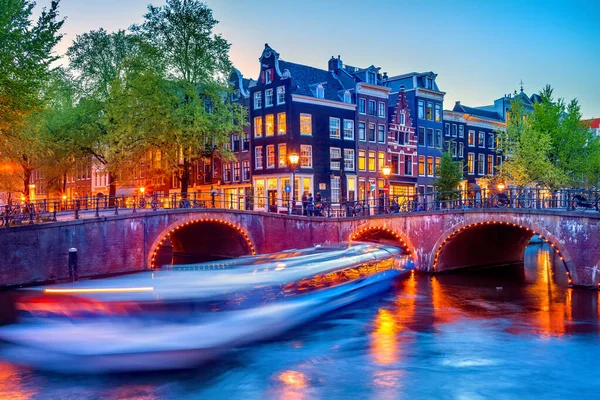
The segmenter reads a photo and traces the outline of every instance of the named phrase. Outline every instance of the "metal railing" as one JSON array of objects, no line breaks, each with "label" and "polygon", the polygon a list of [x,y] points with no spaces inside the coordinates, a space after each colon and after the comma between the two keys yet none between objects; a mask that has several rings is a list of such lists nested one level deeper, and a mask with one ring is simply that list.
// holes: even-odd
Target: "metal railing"
[{"label": "metal railing", "polygon": [[161,209],[205,209],[209,208],[268,212],[315,217],[348,218],[387,214],[498,208],[576,211],[598,210],[600,206],[600,190],[567,189],[509,188],[503,191],[487,190],[472,190],[424,193],[412,195],[381,195],[376,198],[352,201],[330,202],[326,199],[309,201],[308,199],[293,201],[288,197],[280,198],[242,194],[215,192],[196,192],[185,194],[145,194],[129,196],[101,197],[86,196],[73,199],[48,199],[31,202],[22,202],[0,206],[0,227],[98,217],[125,213],[148,212]]}]

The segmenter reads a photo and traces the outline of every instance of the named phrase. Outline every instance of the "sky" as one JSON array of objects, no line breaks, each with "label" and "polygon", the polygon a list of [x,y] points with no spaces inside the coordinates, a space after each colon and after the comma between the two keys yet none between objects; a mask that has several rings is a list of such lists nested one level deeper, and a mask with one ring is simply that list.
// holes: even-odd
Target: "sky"
[{"label": "sky", "polygon": [[[554,86],[556,97],[579,100],[584,118],[600,117],[600,0],[506,0],[500,1],[482,0],[380,0],[376,2],[365,0],[206,0],[219,22],[216,28],[231,44],[230,59],[245,77],[257,79],[259,66],[258,60],[266,42],[279,53],[282,59],[325,69],[329,57],[340,55],[344,63],[358,67],[378,66],[390,76],[415,71],[432,71],[438,74],[437,84],[445,93],[444,109],[452,109],[456,101],[471,106],[492,104],[493,100],[519,89],[522,79],[525,92],[531,95],[547,84]],[[66,36],[56,49],[58,53],[63,54],[76,35],[102,27],[109,31],[128,28],[132,24],[142,22],[147,4],[162,5],[164,0],[61,0],[61,15],[68,17],[62,29]],[[50,0],[38,0],[38,7],[49,5]]]}]

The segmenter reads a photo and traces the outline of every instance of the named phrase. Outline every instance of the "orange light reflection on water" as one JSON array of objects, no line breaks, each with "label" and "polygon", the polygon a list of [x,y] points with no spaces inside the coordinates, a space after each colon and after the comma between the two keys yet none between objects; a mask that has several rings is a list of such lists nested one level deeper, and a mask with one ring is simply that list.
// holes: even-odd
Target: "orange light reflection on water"
[{"label": "orange light reflection on water", "polygon": [[22,380],[21,375],[17,369],[17,367],[11,364],[3,362],[0,362],[0,398],[3,399],[25,400],[33,397],[38,393],[34,389],[25,389]]},{"label": "orange light reflection on water", "polygon": [[303,391],[307,386],[307,380],[304,374],[298,371],[290,370],[286,370],[281,373],[278,377],[279,381],[284,384],[284,387],[280,397],[281,399],[290,400],[301,400],[306,397]]}]

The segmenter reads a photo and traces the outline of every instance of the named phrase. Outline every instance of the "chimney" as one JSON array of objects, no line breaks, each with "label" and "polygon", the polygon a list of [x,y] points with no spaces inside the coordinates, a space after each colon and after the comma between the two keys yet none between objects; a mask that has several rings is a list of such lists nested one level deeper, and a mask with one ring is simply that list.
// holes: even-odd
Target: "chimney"
[{"label": "chimney", "polygon": [[461,107],[461,102],[460,101],[456,101],[455,104],[455,109],[457,107]]},{"label": "chimney", "polygon": [[382,79],[384,86],[387,83],[388,79],[388,77],[387,72],[383,72],[383,79]]},{"label": "chimney", "polygon": [[331,58],[328,63],[328,70],[333,72],[337,72],[338,70],[342,68],[342,62],[339,55],[338,54],[337,60],[333,55]]}]

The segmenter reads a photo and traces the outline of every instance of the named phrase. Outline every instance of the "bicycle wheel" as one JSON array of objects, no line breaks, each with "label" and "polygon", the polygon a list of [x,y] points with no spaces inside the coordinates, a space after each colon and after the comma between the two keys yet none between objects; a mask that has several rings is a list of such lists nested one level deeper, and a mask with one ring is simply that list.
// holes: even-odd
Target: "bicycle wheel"
[{"label": "bicycle wheel", "polygon": [[531,200],[526,194],[522,193],[518,195],[517,200],[517,204],[519,208],[531,208],[532,201]]},{"label": "bicycle wheel", "polygon": [[146,200],[143,197],[141,200],[140,198],[139,204],[139,208],[145,208],[147,204]]},{"label": "bicycle wheel", "polygon": [[587,199],[582,195],[574,195],[572,198],[571,203],[571,207],[573,210],[580,211],[584,211],[589,207],[586,207],[587,201]]}]

